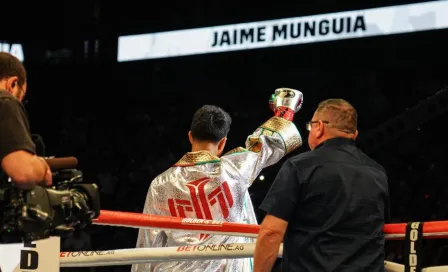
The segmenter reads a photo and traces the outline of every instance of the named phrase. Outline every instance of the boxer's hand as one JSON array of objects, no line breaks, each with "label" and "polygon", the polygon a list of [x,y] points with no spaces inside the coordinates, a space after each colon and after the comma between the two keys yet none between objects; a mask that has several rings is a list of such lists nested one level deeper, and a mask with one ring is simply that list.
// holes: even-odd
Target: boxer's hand
[{"label": "boxer's hand", "polygon": [[274,112],[276,116],[281,117],[292,122],[294,114],[301,109],[303,101],[303,95],[300,91],[288,88],[277,88],[275,92],[271,97],[269,101],[270,107]]}]

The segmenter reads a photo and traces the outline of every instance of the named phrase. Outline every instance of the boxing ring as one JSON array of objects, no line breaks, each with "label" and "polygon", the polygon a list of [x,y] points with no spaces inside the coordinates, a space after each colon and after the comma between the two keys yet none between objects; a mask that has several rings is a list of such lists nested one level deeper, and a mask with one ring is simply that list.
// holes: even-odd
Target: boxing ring
[{"label": "boxing ring", "polygon": [[[230,244],[187,246],[155,248],[140,248],[94,251],[60,252],[60,267],[85,267],[126,265],[151,262],[199,259],[221,259],[254,257],[255,243],[247,243],[245,244]],[[99,218],[94,221],[94,225],[102,225],[119,227],[146,228],[183,231],[223,235],[257,238],[259,225],[253,225],[197,219],[183,218],[102,210]],[[420,222],[420,235],[417,235],[418,224],[408,224],[404,223],[396,224],[385,224],[384,231],[387,240],[402,240],[410,237],[411,245],[411,254],[414,249],[413,243],[422,238],[448,238],[448,221],[436,221],[432,222]],[[385,271],[398,272],[405,271],[405,265],[396,263],[385,261]],[[424,267],[422,271],[429,272],[448,271],[448,266]],[[282,245],[279,251],[279,257],[282,257]]]}]

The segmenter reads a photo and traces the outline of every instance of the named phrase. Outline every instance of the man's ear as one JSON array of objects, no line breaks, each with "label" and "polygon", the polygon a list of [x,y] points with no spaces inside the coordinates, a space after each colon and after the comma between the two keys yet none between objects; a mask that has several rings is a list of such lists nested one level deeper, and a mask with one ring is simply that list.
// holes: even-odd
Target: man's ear
[{"label": "man's ear", "polygon": [[315,131],[315,135],[316,139],[320,139],[324,134],[325,128],[326,130],[325,124],[321,121],[320,120],[316,127]]},{"label": "man's ear", "polygon": [[188,133],[188,136],[190,144],[193,144],[193,138],[192,133],[190,130]]},{"label": "man's ear", "polygon": [[227,137],[225,137],[221,139],[218,143],[218,153],[217,155],[218,157],[221,156],[224,150],[225,146],[226,145]]},{"label": "man's ear", "polygon": [[17,76],[14,76],[7,78],[5,86],[7,91],[11,93],[15,92],[14,91],[13,89],[17,86],[18,82],[18,78]]}]

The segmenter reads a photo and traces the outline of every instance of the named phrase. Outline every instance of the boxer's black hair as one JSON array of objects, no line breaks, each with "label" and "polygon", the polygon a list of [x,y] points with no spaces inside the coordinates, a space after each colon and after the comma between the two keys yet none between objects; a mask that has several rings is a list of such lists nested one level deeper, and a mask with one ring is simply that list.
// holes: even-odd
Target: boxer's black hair
[{"label": "boxer's black hair", "polygon": [[190,130],[194,139],[204,141],[208,141],[216,143],[225,137],[226,137],[229,131],[232,120],[229,114],[221,108],[213,105],[205,105],[198,109],[195,114],[193,118]]},{"label": "boxer's black hair", "polygon": [[19,87],[22,87],[26,81],[26,71],[22,63],[14,56],[8,53],[2,52],[0,52],[0,80],[2,80],[8,77],[16,76],[18,77],[18,81]]}]

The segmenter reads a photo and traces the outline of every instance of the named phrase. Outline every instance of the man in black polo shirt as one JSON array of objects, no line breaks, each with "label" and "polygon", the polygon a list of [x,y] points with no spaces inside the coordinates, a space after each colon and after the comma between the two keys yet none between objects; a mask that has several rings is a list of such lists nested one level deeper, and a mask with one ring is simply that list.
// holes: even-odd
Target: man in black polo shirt
[{"label": "man in black polo shirt", "polygon": [[43,158],[36,156],[35,146],[31,138],[29,124],[22,102],[26,92],[27,87],[26,80],[26,72],[22,63],[15,57],[10,54],[1,52],[0,55],[0,160],[1,164],[0,177],[4,182],[8,177],[17,186],[24,189],[31,188],[40,182],[44,182],[48,185],[52,184],[52,176],[50,168]]},{"label": "man in black polo shirt", "polygon": [[260,208],[267,213],[261,226],[255,252],[254,272],[270,271],[277,257],[280,244],[283,239],[284,247],[282,263],[282,271],[309,271],[313,272],[336,271],[352,272],[367,271],[384,271],[384,247],[385,239],[382,231],[388,212],[388,189],[387,176],[383,167],[371,159],[355,146],[355,140],[358,134],[357,127],[357,113],[354,107],[343,99],[330,99],[320,103],[311,121],[306,124],[310,134],[308,140],[311,151],[303,153],[290,159],[284,163]]}]

